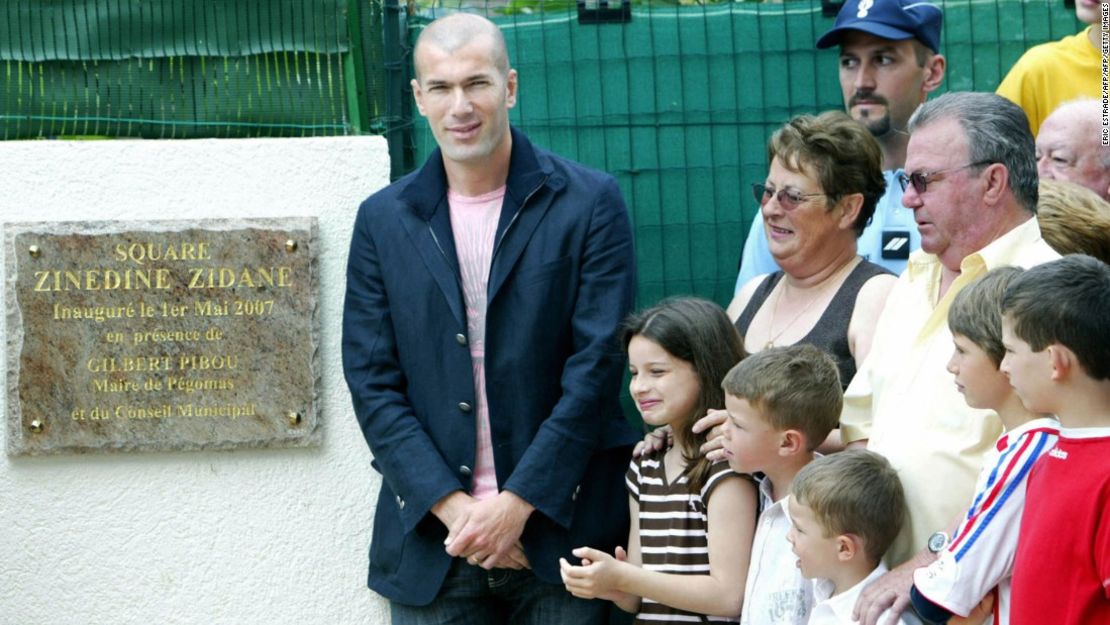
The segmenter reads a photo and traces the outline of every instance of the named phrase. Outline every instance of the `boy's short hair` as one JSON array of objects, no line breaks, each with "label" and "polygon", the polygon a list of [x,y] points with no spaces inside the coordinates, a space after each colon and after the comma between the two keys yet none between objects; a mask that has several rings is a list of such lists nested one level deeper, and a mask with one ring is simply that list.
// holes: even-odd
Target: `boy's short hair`
[{"label": "boy's short hair", "polygon": [[862,540],[866,557],[875,565],[882,558],[899,533],[907,515],[902,484],[896,472],[885,458],[877,453],[861,449],[853,449],[818,458],[804,467],[795,478],[791,488],[791,495],[798,503],[811,509],[829,537],[850,534],[856,535]]},{"label": "boy's short hair", "polygon": [[997,368],[1001,363],[1004,353],[1001,335],[1001,304],[1003,296],[1012,279],[1023,270],[1017,267],[1006,266],[993,269],[963,289],[955,296],[948,313],[948,323],[951,333],[964,336],[975,344],[985,352]]},{"label": "boy's short hair", "polygon": [[838,370],[833,360],[823,351],[811,345],[793,345],[770,348],[749,356],[731,369],[721,383],[726,394],[747,400],[778,431],[793,429],[802,432],[806,439],[807,452],[815,449],[838,424],[842,408],[843,396]]},{"label": "boy's short hair", "polygon": [[1060,344],[1073,352],[1087,375],[1096,380],[1110,380],[1110,265],[1086,255],[1069,255],[1060,259],[1030,268],[1012,280],[1003,298],[1002,313],[1012,319],[1015,334],[1036,353],[1053,344]]}]

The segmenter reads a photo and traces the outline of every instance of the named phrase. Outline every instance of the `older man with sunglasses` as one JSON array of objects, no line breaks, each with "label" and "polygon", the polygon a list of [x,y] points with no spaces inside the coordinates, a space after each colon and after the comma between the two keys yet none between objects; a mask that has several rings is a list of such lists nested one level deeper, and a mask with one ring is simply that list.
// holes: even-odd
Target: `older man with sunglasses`
[{"label": "older man with sunglasses", "polygon": [[865,592],[856,608],[861,622],[872,623],[891,603],[899,613],[908,605],[913,568],[930,563],[947,544],[946,534],[970,502],[984,455],[1002,431],[996,413],[969,408],[945,368],[954,345],[946,320],[949,306],[957,292],[992,268],[1005,265],[1030,266],[1059,257],[1042,238],[1035,216],[1038,182],[1033,139],[1024,112],[1013,103],[992,93],[949,93],[921,106],[910,120],[905,172],[900,178],[905,206],[913,211],[923,248],[910,256],[908,267],[895,284],[876,328],[873,348],[847,390],[841,424],[844,441],[863,445],[887,457],[902,477],[911,519],[887,556],[890,565],[900,565]]}]

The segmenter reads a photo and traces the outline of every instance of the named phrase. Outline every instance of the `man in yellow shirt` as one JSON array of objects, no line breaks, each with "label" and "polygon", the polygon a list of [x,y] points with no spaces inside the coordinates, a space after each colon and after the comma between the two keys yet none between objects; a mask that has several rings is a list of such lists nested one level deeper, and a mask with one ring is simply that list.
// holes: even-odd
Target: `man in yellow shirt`
[{"label": "man in yellow shirt", "polygon": [[949,305],[958,291],[991,268],[1006,265],[1031,266],[1060,256],[1043,241],[1034,215],[1038,183],[1033,141],[1022,109],[995,94],[958,92],[944,95],[921,106],[910,119],[903,204],[913,210],[923,248],[911,255],[907,268],[891,292],[877,326],[873,348],[846,391],[841,427],[845,443],[862,444],[888,458],[902,479],[911,518],[887,555],[888,564],[900,565],[861,598],[861,622],[872,622],[891,604],[898,613],[906,607],[915,561],[910,558],[924,549],[933,533],[948,529],[970,502],[983,457],[1002,430],[995,412],[968,408],[945,368],[954,346],[946,321]]},{"label": "man in yellow shirt", "polygon": [[[1033,135],[1038,135],[1041,124],[1061,103],[1081,97],[1101,97],[1101,50],[1102,27],[1100,0],[1075,0],[1076,17],[1079,21],[1091,25],[1079,33],[1033,47],[1018,60],[998,87],[996,92],[1017,104],[1026,112]],[[1107,0],[1102,0],[1102,4],[1110,4]]]}]

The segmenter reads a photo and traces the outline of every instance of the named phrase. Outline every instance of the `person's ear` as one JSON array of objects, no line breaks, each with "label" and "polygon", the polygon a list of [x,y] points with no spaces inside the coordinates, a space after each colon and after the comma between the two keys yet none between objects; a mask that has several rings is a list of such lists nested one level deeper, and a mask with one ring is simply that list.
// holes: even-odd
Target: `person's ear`
[{"label": "person's ear", "polygon": [[856,221],[862,209],[862,205],[864,201],[864,197],[862,193],[852,193],[841,198],[839,202],[842,212],[838,220],[838,227],[843,230],[853,230]]},{"label": "person's ear", "polygon": [[418,79],[414,78],[409,82],[412,89],[414,100],[420,114],[426,117],[426,114],[422,103],[423,93]]},{"label": "person's ear", "polygon": [[512,109],[516,104],[518,85],[518,72],[514,69],[510,69],[507,75],[506,86],[507,91],[506,104],[506,109]]},{"label": "person's ear", "polygon": [[984,178],[987,186],[984,192],[983,201],[989,206],[996,206],[1000,205],[1005,194],[1008,190],[1012,191],[1009,186],[1009,173],[1005,165],[998,163],[993,163],[985,166],[981,174]]},{"label": "person's ear", "polygon": [[933,54],[926,62],[924,67],[925,75],[922,85],[922,89],[926,95],[940,86],[944,79],[946,67],[946,58],[941,54]]},{"label": "person's ear", "polygon": [[863,551],[863,544],[861,539],[855,534],[843,534],[836,537],[837,559],[841,562],[847,562],[852,560],[855,556]]},{"label": "person's ear", "polygon": [[1054,344],[1047,347],[1048,353],[1052,367],[1052,374],[1051,379],[1055,382],[1061,382],[1066,380],[1070,374],[1072,368],[1078,365],[1078,360],[1075,354],[1068,348],[1060,344]]},{"label": "person's ear", "polygon": [[806,451],[805,436],[800,431],[793,429],[789,429],[782,432],[780,436],[780,447],[779,449],[780,455],[786,456]]}]

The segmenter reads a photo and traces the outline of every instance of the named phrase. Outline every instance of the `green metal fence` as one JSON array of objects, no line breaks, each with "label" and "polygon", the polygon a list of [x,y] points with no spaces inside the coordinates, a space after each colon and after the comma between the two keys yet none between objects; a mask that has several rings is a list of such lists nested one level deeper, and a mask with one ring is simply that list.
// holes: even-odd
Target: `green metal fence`
[{"label": "green metal fence", "polygon": [[[748,189],[766,175],[765,143],[772,131],[794,114],[842,108],[835,50],[816,51],[812,43],[833,24],[816,1],[773,4],[742,3],[637,7],[626,24],[581,25],[575,12],[491,16],[505,32],[511,60],[521,76],[518,103],[510,118],[537,143],[615,175],[632,211],[640,272],[639,301],[647,305],[665,296],[693,293],[727,303],[732,296],[742,242],[758,209]],[[939,1],[945,12],[941,51],[949,59],[946,80],[941,89],[993,91],[1009,67],[1029,46],[1079,31],[1079,24],[1062,3],[979,0]],[[435,142],[420,119],[413,126],[414,162],[422,162]],[[410,40],[423,25],[412,22]]]},{"label": "green metal fence", "polygon": [[349,69],[361,47],[352,45],[346,0],[149,0],[131,3],[119,0],[6,0],[0,3],[0,138],[11,139],[81,135],[148,138],[330,135],[353,132],[346,94],[357,75]]},{"label": "green metal fence", "polygon": [[[410,103],[411,46],[420,28],[436,15],[459,9],[484,13],[502,25],[522,87],[511,120],[539,144],[616,175],[633,214],[640,271],[639,301],[645,305],[669,294],[694,293],[725,303],[731,295],[740,247],[756,208],[746,189],[765,175],[765,141],[771,131],[793,114],[841,107],[835,51],[815,51],[813,41],[833,23],[816,0],[773,3],[636,0],[627,23],[582,24],[569,0],[488,0],[401,4],[396,0],[0,0],[0,139],[85,136],[166,138],[383,134],[389,139],[394,178],[423,162],[435,143]],[[937,0],[945,12],[942,52],[949,58],[945,90],[993,90],[1008,67],[1030,46],[1076,32],[1080,26],[1061,0]]]}]

